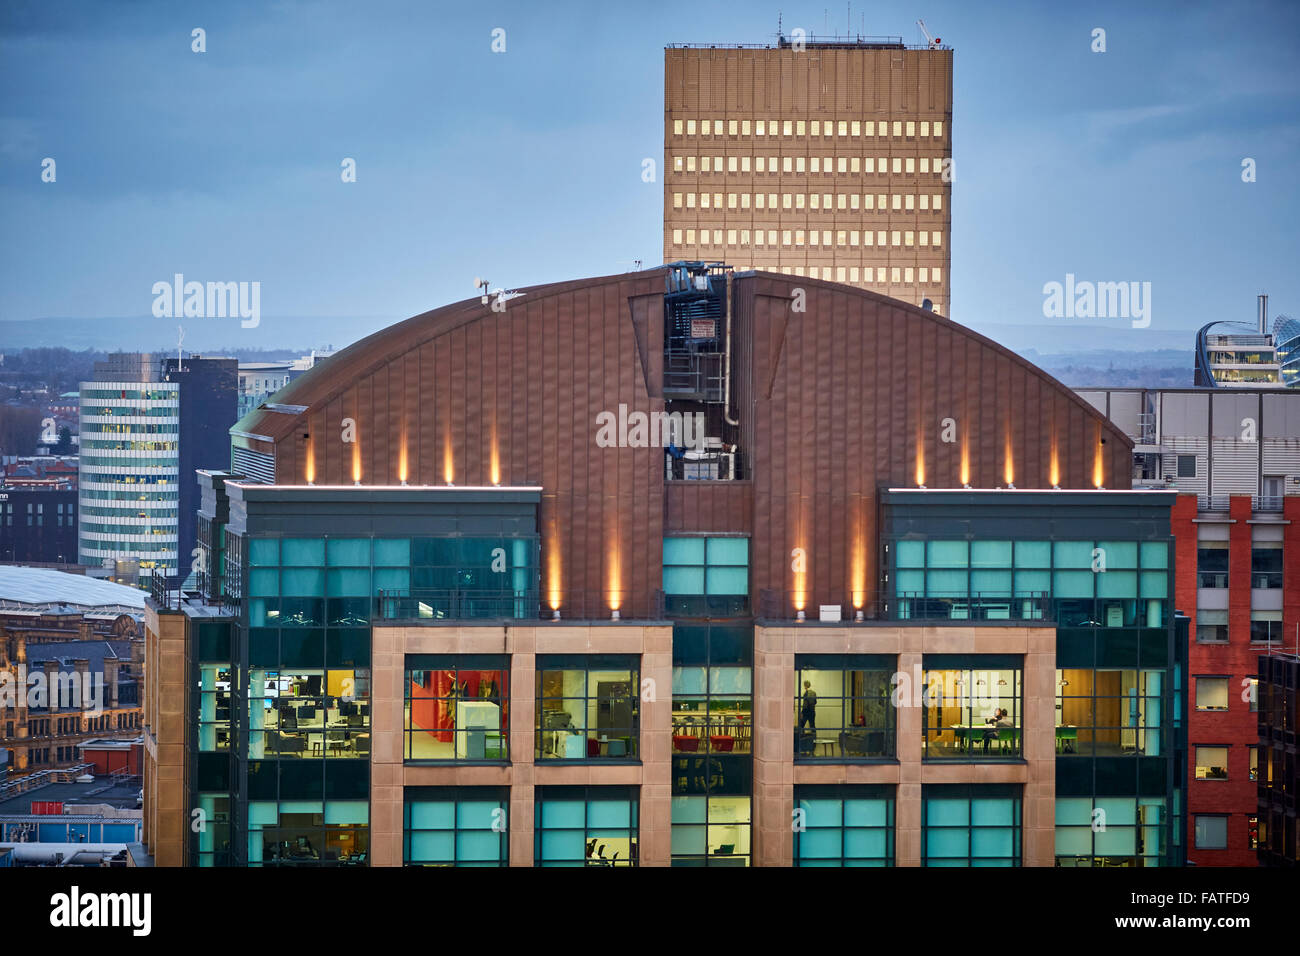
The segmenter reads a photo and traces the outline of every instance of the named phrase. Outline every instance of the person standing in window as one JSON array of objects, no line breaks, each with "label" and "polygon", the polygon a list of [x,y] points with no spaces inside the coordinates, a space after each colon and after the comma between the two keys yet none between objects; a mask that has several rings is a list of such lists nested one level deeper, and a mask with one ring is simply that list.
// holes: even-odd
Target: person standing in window
[{"label": "person standing in window", "polygon": [[801,734],[806,723],[814,736],[816,732],[815,721],[815,712],[817,697],[816,693],[812,690],[810,681],[805,680],[800,712],[799,729]]}]

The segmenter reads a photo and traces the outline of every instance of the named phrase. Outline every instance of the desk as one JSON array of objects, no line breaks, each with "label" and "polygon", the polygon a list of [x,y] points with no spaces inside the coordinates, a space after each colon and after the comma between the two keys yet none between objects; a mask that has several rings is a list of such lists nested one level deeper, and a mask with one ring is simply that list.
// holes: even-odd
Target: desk
[{"label": "desk", "polygon": [[819,748],[824,746],[826,749],[826,756],[834,756],[834,749],[836,742],[833,738],[823,738],[816,740],[816,743]]},{"label": "desk", "polygon": [[[970,750],[972,744],[983,746],[985,741],[998,744],[1000,750],[1008,749],[1004,746],[1009,743],[1019,752],[1021,741],[1021,728],[982,724],[976,725],[960,725],[954,724],[949,727],[953,731],[959,749]],[[999,739],[999,731],[1004,732],[1010,731],[1010,739]]]}]

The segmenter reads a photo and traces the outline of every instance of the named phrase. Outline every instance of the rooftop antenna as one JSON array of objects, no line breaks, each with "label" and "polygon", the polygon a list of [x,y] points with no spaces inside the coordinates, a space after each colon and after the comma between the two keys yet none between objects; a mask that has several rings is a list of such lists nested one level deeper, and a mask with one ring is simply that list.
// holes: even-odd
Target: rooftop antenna
[{"label": "rooftop antenna", "polygon": [[178,325],[178,342],[177,346],[178,350],[177,355],[177,372],[184,371],[182,361],[182,347],[184,336],[185,335],[183,325]]}]

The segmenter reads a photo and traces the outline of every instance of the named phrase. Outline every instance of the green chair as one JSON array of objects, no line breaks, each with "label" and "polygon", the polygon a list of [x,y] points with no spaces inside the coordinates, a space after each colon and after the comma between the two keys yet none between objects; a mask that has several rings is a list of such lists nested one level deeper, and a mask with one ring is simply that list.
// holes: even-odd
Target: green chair
[{"label": "green chair", "polygon": [[1001,727],[1003,728],[997,728],[997,738],[999,751],[1004,752],[1009,749],[1013,751],[1019,751],[1019,729]]},{"label": "green chair", "polygon": [[1066,727],[1058,726],[1056,729],[1056,740],[1057,752],[1060,753],[1067,748],[1072,752],[1075,748],[1072,746],[1066,746],[1072,741],[1077,742],[1078,736],[1078,727]]},{"label": "green chair", "polygon": [[984,729],[980,728],[966,728],[967,750],[974,750],[982,745],[988,732]]}]

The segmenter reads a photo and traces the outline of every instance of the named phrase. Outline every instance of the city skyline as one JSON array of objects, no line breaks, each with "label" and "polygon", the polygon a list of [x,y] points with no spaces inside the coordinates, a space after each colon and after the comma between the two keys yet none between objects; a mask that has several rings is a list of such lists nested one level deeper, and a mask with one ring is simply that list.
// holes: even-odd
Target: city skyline
[{"label": "city skyline", "polygon": [[[257,329],[229,319],[199,318],[184,323],[196,343],[217,324],[227,345],[281,346],[302,335],[301,317],[333,318],[355,338],[441,303],[472,297],[478,276],[507,288],[542,282],[576,259],[601,275],[659,264],[664,170],[643,182],[643,159],[662,165],[662,50],[668,43],[773,43],[779,13],[785,35],[854,32],[921,43],[918,14],[954,53],[951,317],[980,332],[1011,324],[1041,328],[1033,347],[1052,352],[1086,324],[1113,331],[1117,348],[1168,347],[1168,335],[1220,319],[1253,320],[1253,296],[1267,291],[1275,314],[1300,309],[1295,243],[1286,226],[1300,205],[1289,170],[1297,158],[1295,9],[1253,4],[1231,19],[1207,5],[1132,12],[1114,4],[1069,13],[1009,3],[996,24],[956,5],[891,5],[866,12],[763,5],[740,11],[668,5],[663,15],[588,6],[562,17],[508,3],[458,10],[388,6],[376,13],[326,3],[304,18],[296,5],[177,12],[145,3],[106,11],[92,6],[67,24],[34,6],[12,5],[0,14],[3,75],[15,96],[0,121],[0,193],[7,207],[0,321],[118,317],[156,327],[160,346],[175,339],[177,319],[155,316],[153,286],[181,273],[200,282],[260,282],[262,317]],[[1047,318],[1044,285],[1079,281],[1151,283],[1149,326],[1135,328],[1129,318]],[[41,182],[45,158],[55,159],[55,182]],[[192,52],[194,28],[203,28],[205,53]],[[356,58],[323,56],[352,42]],[[1242,182],[1245,159],[1254,160],[1256,182]],[[355,160],[356,182],[342,182],[348,159]],[[1106,52],[1094,52],[1096,29],[1105,30]],[[1187,276],[1214,275],[1211,289]]]}]

